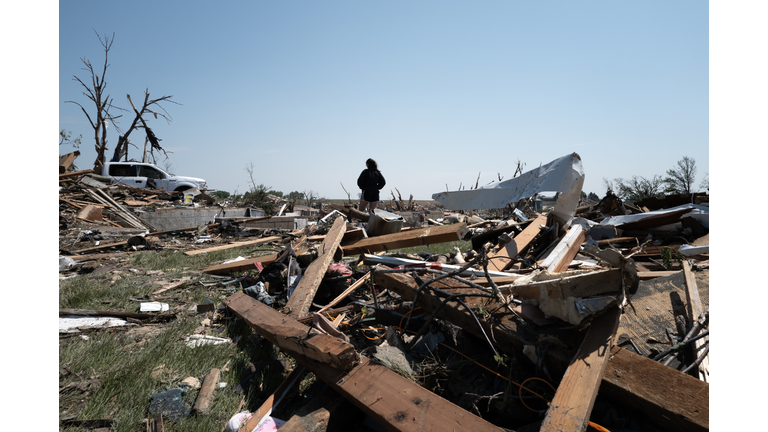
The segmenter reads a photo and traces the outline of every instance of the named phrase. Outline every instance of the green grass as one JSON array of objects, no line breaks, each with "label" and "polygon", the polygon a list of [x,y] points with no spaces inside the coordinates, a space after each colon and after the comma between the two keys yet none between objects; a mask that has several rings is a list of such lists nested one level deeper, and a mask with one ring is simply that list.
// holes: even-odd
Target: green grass
[{"label": "green grass", "polygon": [[[112,419],[115,431],[146,431],[145,419],[153,417],[149,411],[151,395],[176,387],[189,375],[202,381],[211,368],[221,368],[229,361],[229,370],[221,373],[221,382],[227,382],[227,387],[217,391],[210,413],[173,421],[164,417],[165,431],[219,431],[235,412],[243,396],[230,391],[247,373],[245,367],[249,362],[269,358],[275,354],[268,344],[253,345],[247,337],[254,332],[240,320],[230,320],[224,331],[213,336],[233,338],[234,344],[190,348],[185,345],[185,338],[193,333],[210,314],[196,315],[185,310],[191,305],[212,301],[219,306],[235,287],[205,286],[197,282],[214,279],[201,273],[202,269],[239,256],[258,256],[276,252],[275,250],[244,247],[214,252],[190,257],[179,251],[171,250],[142,252],[120,261],[104,261],[104,265],[116,266],[110,273],[80,275],[59,282],[59,308],[107,310],[138,312],[140,303],[137,299],[146,299],[160,287],[152,281],[191,276],[192,280],[185,285],[161,294],[158,300],[168,303],[177,314],[175,319],[167,323],[144,325],[158,330],[156,335],[143,337],[134,335],[128,328],[88,331],[88,341],[76,335],[62,339],[59,348],[59,364],[69,366],[70,374],[60,376],[59,387],[78,384],[83,388],[62,392],[59,398],[59,418],[76,415],[77,420],[98,419]],[[251,387],[241,410],[258,408],[284,378],[278,373],[262,372]],[[454,252],[454,245],[465,251],[471,247],[469,240],[401,249],[400,252],[416,253],[423,250],[434,254]],[[315,379],[314,375],[306,374],[299,386],[299,395],[308,390]],[[191,409],[199,390],[191,389],[184,396],[184,404]],[[157,377],[151,377],[152,370],[163,364],[166,372]],[[71,426],[59,428],[66,432],[80,431],[84,428]],[[295,403],[302,403],[302,398],[294,395]],[[279,353],[284,358],[295,365],[295,361]]]},{"label": "green grass", "polygon": [[432,254],[451,254],[455,253],[454,247],[458,247],[460,251],[465,252],[472,248],[471,241],[465,240],[459,240],[457,241],[442,243],[431,245],[419,246],[397,249],[390,250],[387,252],[394,252],[414,254],[414,255],[422,251],[426,251]]}]

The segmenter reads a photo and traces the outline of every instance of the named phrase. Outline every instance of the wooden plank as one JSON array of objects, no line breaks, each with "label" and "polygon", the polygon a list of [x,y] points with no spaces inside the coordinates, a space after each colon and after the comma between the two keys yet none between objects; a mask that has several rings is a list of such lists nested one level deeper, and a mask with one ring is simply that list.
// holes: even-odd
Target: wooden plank
[{"label": "wooden plank", "polygon": [[318,251],[318,256],[307,268],[295,288],[292,294],[286,304],[284,309],[293,318],[297,319],[307,314],[321,282],[333,260],[334,255],[346,230],[346,221],[341,217],[337,217]]},{"label": "wooden plank", "polygon": [[367,272],[365,275],[360,278],[348,288],[333,300],[320,309],[317,313],[323,313],[337,304],[365,283],[371,277],[371,273]]},{"label": "wooden plank", "polygon": [[162,419],[162,413],[157,413],[153,419],[148,419],[147,424],[147,432],[164,432],[163,420]]},{"label": "wooden plank", "polygon": [[192,408],[192,411],[196,413],[205,414],[209,413],[213,403],[215,391],[218,387],[220,379],[220,370],[217,368],[213,368],[204,378],[200,391]]},{"label": "wooden plank", "polygon": [[118,242],[105,244],[88,248],[85,248],[73,251],[72,252],[79,255],[80,254],[101,250],[117,247],[125,246],[129,245],[127,241]]},{"label": "wooden plank", "polygon": [[281,432],[323,432],[327,431],[329,422],[331,417],[337,415],[347,416],[350,412],[342,412],[342,408],[349,407],[345,399],[333,390],[329,389],[324,392],[313,397],[308,404],[296,411],[280,429]]},{"label": "wooden plank", "polygon": [[358,360],[358,356],[353,345],[342,340],[308,327],[262,303],[242,292],[238,292],[227,298],[223,303],[266,339],[283,349],[302,354],[310,358],[333,365],[342,369],[351,369]]},{"label": "wooden plank", "polygon": [[613,347],[600,387],[600,394],[634,409],[644,414],[646,419],[654,423],[664,430],[671,432],[703,432],[709,430],[709,384],[686,374],[625,349]]},{"label": "wooden plank", "polygon": [[670,276],[674,274],[679,272],[681,270],[676,270],[672,271],[638,271],[638,276],[640,280],[646,280],[653,279],[659,277],[663,277]]},{"label": "wooden plank", "polygon": [[[700,317],[703,316],[704,312],[697,286],[695,275],[692,273],[690,264],[687,260],[683,260],[683,270],[685,274],[686,288],[686,293],[687,313],[692,327]],[[709,363],[708,354],[698,366],[698,376],[703,381],[708,382],[709,371],[708,369]],[[694,342],[694,358],[698,358],[702,353],[707,342],[703,338]]]},{"label": "wooden plank", "polygon": [[96,310],[74,309],[59,309],[59,316],[77,315],[78,316],[101,316],[123,318],[146,319],[151,319],[156,318],[160,315],[143,313],[135,313],[118,311]]},{"label": "wooden plank", "polygon": [[502,293],[514,295],[516,299],[525,300],[564,299],[570,297],[583,298],[603,294],[621,292],[622,270],[617,268],[612,268],[574,274],[570,274],[549,280],[521,284],[509,287],[500,288]]},{"label": "wooden plank", "polygon": [[489,253],[489,261],[488,266],[489,270],[503,271],[507,268],[511,266],[514,258],[518,256],[521,251],[524,250],[539,233],[541,226],[546,224],[547,215],[540,215],[535,219],[519,234],[514,237],[511,242],[507,243],[504,247],[493,252]]},{"label": "wooden plank", "polygon": [[87,170],[84,170],[67,173],[61,174],[59,175],[59,179],[67,179],[80,176],[91,173],[95,172],[91,169]]},{"label": "wooden plank", "polygon": [[593,320],[585,337],[573,360],[567,369],[543,420],[540,431],[545,432],[576,431],[582,432],[587,429],[589,419],[599,387],[607,365],[610,350],[618,327],[621,311],[617,306],[613,306],[604,313]]},{"label": "wooden plank", "polygon": [[[236,272],[240,272],[249,270],[255,262],[266,264],[273,262],[278,258],[278,254],[271,254],[263,256],[250,258],[229,263],[210,266],[202,270],[202,272],[207,274],[222,275],[230,274]],[[296,250],[297,255],[307,252],[309,249]]]},{"label": "wooden plank", "polygon": [[249,432],[254,430],[259,426],[263,419],[270,415],[275,407],[279,404],[286,392],[294,385],[305,370],[303,367],[296,367],[285,379],[279,386],[252,415],[241,429],[244,432]]},{"label": "wooden plank", "polygon": [[346,242],[341,244],[342,249],[345,255],[357,255],[372,252],[418,246],[423,246],[460,240],[467,234],[468,230],[465,223],[456,224],[441,226],[437,226],[396,233]]},{"label": "wooden plank", "polygon": [[[410,431],[500,431],[501,429],[453,404],[381,365],[372,364],[366,357],[360,357],[351,345],[341,340],[315,331],[263,304],[243,293],[236,293],[225,300],[225,305],[263,337],[280,347],[346,398],[389,430]],[[353,367],[341,368],[333,367],[329,361],[311,357],[333,356],[343,354],[342,363]],[[356,365],[347,361],[349,357],[347,347],[352,347],[351,354],[360,361]],[[314,343],[319,337],[328,343]]]},{"label": "wooden plank", "polygon": [[577,254],[581,245],[584,241],[585,236],[583,227],[577,224],[572,226],[566,234],[541,265],[551,273],[557,273],[565,271]]},{"label": "wooden plank", "polygon": [[486,431],[502,431],[502,429],[448,401],[381,365],[375,364],[366,357],[362,357],[360,364],[348,372],[341,371],[298,354],[290,353],[298,362],[308,368],[319,378],[369,416],[388,431],[415,432],[429,431],[434,432],[444,432],[465,431],[469,432]]},{"label": "wooden plank", "polygon": [[193,256],[201,254],[206,253],[222,250],[230,249],[239,247],[260,245],[266,243],[273,241],[278,241],[283,240],[283,237],[277,236],[271,236],[269,237],[261,238],[256,240],[252,240],[246,241],[236,242],[224,245],[216,246],[208,248],[189,251],[183,252],[188,256]]},{"label": "wooden plank", "polygon": [[150,296],[154,296],[162,293],[182,286],[191,281],[192,278],[189,276],[184,276],[178,281],[165,286],[157,290],[150,294]]},{"label": "wooden plank", "polygon": [[[516,316],[494,300],[480,297],[466,297],[463,302],[476,311],[482,306],[485,310],[495,310],[492,319],[479,319],[483,332],[474,319],[461,305],[454,301],[450,301],[437,313],[439,318],[447,320],[483,340],[485,336],[492,334],[495,346],[504,351],[511,352],[520,351],[527,345],[537,346],[539,336],[522,327]],[[413,301],[419,286],[410,275],[390,273],[373,273],[374,283],[383,288],[388,289],[400,295],[407,301]],[[575,351],[551,347],[546,354],[556,362],[548,365],[550,373],[563,372]],[[443,279],[430,285],[450,293],[474,293],[481,292],[451,279]],[[442,299],[421,293],[417,300],[417,306],[422,307],[425,313],[430,314],[441,307]],[[575,346],[579,341],[572,336],[577,332],[565,333],[551,327],[538,329],[540,333],[554,335],[567,343],[573,342]],[[431,279],[431,275],[424,275],[425,280]],[[522,309],[515,308],[516,312],[520,313]]]},{"label": "wooden plank", "polygon": [[102,221],[102,216],[101,207],[94,206],[89,204],[78,213],[77,217],[81,219],[87,220],[92,222],[97,221]]}]

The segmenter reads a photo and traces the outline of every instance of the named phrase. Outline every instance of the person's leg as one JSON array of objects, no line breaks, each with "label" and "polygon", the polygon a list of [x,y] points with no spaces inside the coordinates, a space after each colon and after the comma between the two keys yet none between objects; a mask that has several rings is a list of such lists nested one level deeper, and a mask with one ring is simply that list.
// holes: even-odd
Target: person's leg
[{"label": "person's leg", "polygon": [[369,203],[370,207],[370,211],[372,212],[376,209],[377,205],[378,202],[376,201]]},{"label": "person's leg", "polygon": [[358,208],[358,210],[362,212],[365,212],[365,210],[367,202],[362,199],[361,198]]}]

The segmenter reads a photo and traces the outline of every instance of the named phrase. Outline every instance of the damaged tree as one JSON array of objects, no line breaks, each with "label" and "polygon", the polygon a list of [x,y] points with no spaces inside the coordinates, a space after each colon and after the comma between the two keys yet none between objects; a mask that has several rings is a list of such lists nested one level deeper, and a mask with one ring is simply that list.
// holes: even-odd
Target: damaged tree
[{"label": "damaged tree", "polygon": [[[97,36],[104,49],[105,57],[101,76],[88,59],[82,58],[85,68],[91,75],[91,84],[86,84],[81,78],[74,76],[74,80],[78,82],[85,90],[83,94],[95,104],[96,110],[93,118],[81,104],[75,101],[65,101],[78,105],[86,116],[94,131],[96,157],[93,170],[100,174],[106,159],[107,143],[107,122],[111,122],[120,136],[112,159],[117,161],[121,157],[127,157],[128,137],[132,131],[139,128],[138,123],[140,121],[146,132],[147,140],[152,144],[151,151],[164,151],[159,144],[159,140],[147,125],[143,117],[147,113],[153,114],[156,119],[159,115],[170,122],[167,111],[158,104],[162,101],[176,103],[168,96],[150,100],[148,88],[145,92],[145,99],[140,111],[135,108],[129,94],[127,97],[132,106],[136,116],[128,130],[123,134],[116,122],[123,115],[113,115],[109,110],[127,111],[127,110],[114,105],[111,96],[106,93],[106,73],[109,65],[108,60],[108,55],[114,41],[114,32],[112,38]],[[163,114],[149,108],[157,105],[163,112]]]}]

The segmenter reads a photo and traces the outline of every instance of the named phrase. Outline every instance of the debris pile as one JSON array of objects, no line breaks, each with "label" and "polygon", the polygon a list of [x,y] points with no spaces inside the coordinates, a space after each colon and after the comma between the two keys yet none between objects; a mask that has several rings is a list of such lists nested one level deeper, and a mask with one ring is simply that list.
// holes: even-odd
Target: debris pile
[{"label": "debris pile", "polygon": [[[708,430],[708,351],[708,204],[702,195],[688,203],[652,209],[646,204],[628,205],[609,192],[600,202],[584,203],[579,199],[584,176],[579,155],[572,154],[490,187],[436,194],[434,198],[452,212],[434,220],[425,212],[414,223],[370,235],[374,219],[390,216],[359,212],[353,206],[325,205],[317,223],[300,230],[250,233],[256,239],[233,241],[247,231],[236,222],[167,233],[150,232],[121,246],[124,251],[174,247],[191,256],[242,246],[273,245],[275,251],[212,264],[200,272],[228,293],[222,307],[213,311],[220,321],[241,321],[300,365],[256,412],[236,409],[228,429],[253,431],[269,423],[297,431],[300,424],[323,424],[359,411],[378,425],[365,426],[372,430],[482,430],[555,431],[612,430],[630,425],[631,430]],[[327,385],[324,396],[281,420],[271,415],[283,396],[309,371]],[[65,188],[62,209],[64,223],[99,220],[71,206],[84,205],[94,186],[75,184]],[[77,263],[83,254],[107,250],[90,244],[105,234],[92,231],[60,239],[64,257]],[[110,187],[100,218],[131,225],[119,211],[136,198],[135,191]],[[536,211],[536,195],[545,191],[559,192],[557,202],[549,212]],[[472,245],[463,250],[453,245],[449,252],[432,253],[431,248],[444,243]],[[194,409],[203,412],[211,403],[211,389]],[[413,203],[397,199],[397,211],[414,210]],[[209,234],[217,238],[218,246],[196,243]],[[59,260],[66,273],[74,264]],[[404,248],[424,248],[419,252],[400,252]],[[482,217],[490,211],[501,217]],[[89,247],[72,249],[78,242]]]}]

